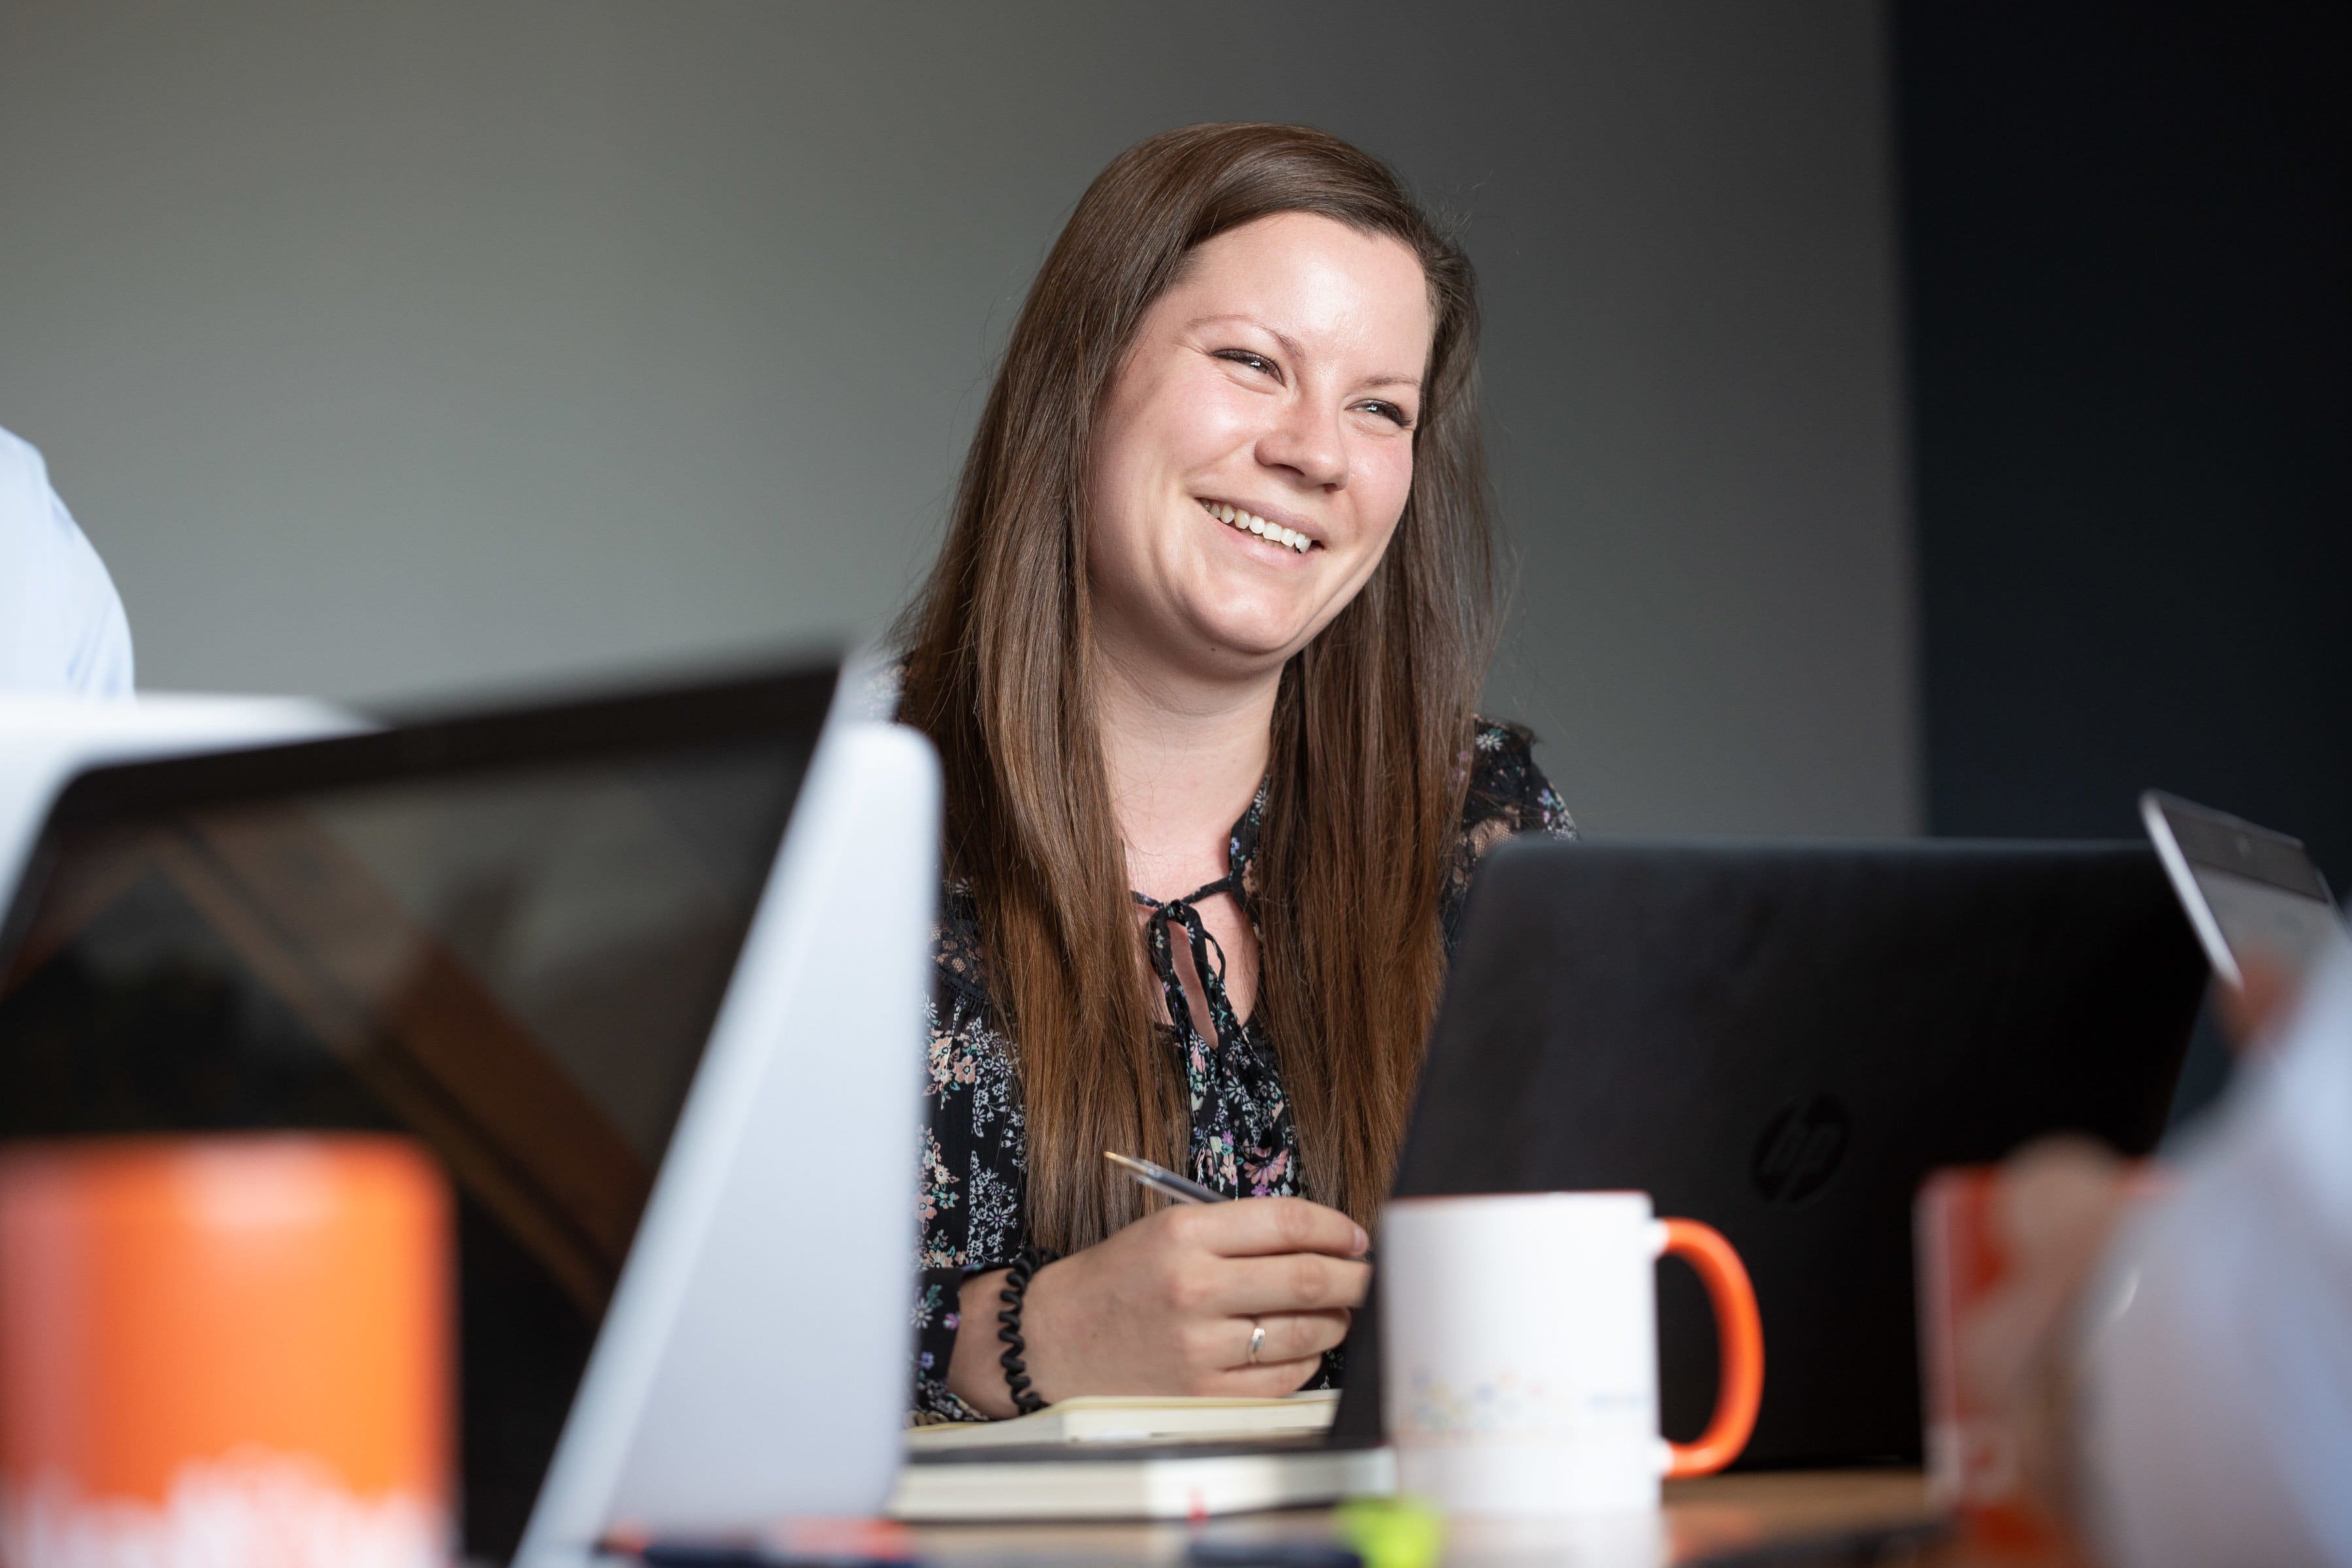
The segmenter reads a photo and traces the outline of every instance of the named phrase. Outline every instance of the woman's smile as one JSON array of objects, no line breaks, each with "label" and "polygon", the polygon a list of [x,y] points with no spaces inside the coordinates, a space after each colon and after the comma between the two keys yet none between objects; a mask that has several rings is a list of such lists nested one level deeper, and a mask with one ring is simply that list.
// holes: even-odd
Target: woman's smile
[{"label": "woman's smile", "polygon": [[1268,507],[1259,510],[1218,500],[1196,498],[1203,511],[1231,530],[1265,542],[1292,554],[1300,555],[1322,547],[1319,541],[1303,528],[1292,525],[1299,520]]}]

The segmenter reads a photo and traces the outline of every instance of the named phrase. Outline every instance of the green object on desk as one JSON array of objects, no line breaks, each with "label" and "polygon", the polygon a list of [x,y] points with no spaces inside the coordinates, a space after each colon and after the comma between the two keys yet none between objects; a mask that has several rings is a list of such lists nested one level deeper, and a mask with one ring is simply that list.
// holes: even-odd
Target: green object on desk
[{"label": "green object on desk", "polygon": [[1367,1568],[1433,1568],[1442,1554],[1444,1533],[1443,1516],[1427,1505],[1410,1499],[1360,1499],[1340,1504],[1335,1511],[1335,1526],[1341,1538],[1361,1556]]}]

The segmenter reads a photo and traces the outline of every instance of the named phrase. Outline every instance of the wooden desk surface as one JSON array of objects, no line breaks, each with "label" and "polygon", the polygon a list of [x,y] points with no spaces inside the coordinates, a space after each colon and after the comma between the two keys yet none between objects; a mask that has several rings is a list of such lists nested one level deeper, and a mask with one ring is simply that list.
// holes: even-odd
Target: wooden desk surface
[{"label": "wooden desk surface", "polygon": [[[1786,1551],[1804,1539],[1932,1521],[1923,1482],[1916,1471],[1876,1469],[1739,1474],[1669,1484],[1661,1513],[1544,1524],[1457,1523],[1449,1532],[1444,1563],[1451,1568],[1531,1568],[1539,1563],[1575,1568],[1658,1568],[1739,1560],[1760,1548],[1773,1563],[1886,1562],[1932,1568],[2070,1568],[2070,1556],[2007,1552],[1995,1555],[1958,1540],[1912,1541],[1885,1554],[1796,1555]],[[1181,1562],[1194,1530],[1178,1524],[921,1526],[916,1532],[925,1559],[962,1568],[995,1563],[1108,1564]],[[1196,1533],[1220,1541],[1328,1539],[1330,1512],[1318,1508],[1208,1521]]]}]

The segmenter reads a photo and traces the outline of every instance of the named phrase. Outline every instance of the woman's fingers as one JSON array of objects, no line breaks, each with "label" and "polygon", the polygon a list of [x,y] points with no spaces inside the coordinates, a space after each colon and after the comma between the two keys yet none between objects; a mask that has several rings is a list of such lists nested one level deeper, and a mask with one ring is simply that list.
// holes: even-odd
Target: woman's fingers
[{"label": "woman's fingers", "polygon": [[[1048,1400],[1103,1391],[1279,1395],[1295,1391],[1314,1377],[1323,1354],[1341,1342],[1370,1282],[1363,1232],[1343,1214],[1302,1199],[1255,1199],[1165,1209],[1036,1272],[1028,1289],[1024,1324],[1033,1388]],[[957,1363],[983,1383],[992,1375],[993,1328],[976,1310],[958,1335]],[[1265,1331],[1254,1363],[1249,1356],[1253,1320]]]},{"label": "woman's fingers", "polygon": [[1297,1392],[1320,1370],[1321,1357],[1313,1356],[1278,1363],[1261,1363],[1254,1367],[1242,1367],[1220,1374],[1212,1392],[1222,1397],[1278,1397]]},{"label": "woman's fingers", "polygon": [[1207,1275],[1202,1310],[1236,1316],[1354,1309],[1362,1303],[1370,1278],[1370,1266],[1315,1253],[1297,1253],[1285,1256],[1237,1258],[1224,1260]]},{"label": "woman's fingers", "polygon": [[2290,1009],[2297,995],[2296,975],[2273,962],[2267,953],[2258,949],[2238,955],[2242,984],[2234,987],[2217,982],[2215,991],[2232,1047],[2242,1047],[2250,1044]]},{"label": "woman's fingers", "polygon": [[[1351,1315],[1345,1311],[1274,1313],[1232,1319],[1226,1335],[1232,1342],[1226,1355],[1226,1370],[1239,1370],[1254,1364],[1260,1367],[1316,1360],[1345,1340]],[[1255,1363],[1250,1363],[1248,1349],[1254,1328],[1263,1329],[1265,1336]]]},{"label": "woman's fingers", "polygon": [[1341,1212],[1299,1198],[1265,1198],[1184,1207],[1168,1212],[1165,1219],[1188,1241],[1223,1258],[1241,1258],[1313,1252],[1339,1258],[1361,1258],[1369,1249],[1369,1237],[1361,1228]]}]

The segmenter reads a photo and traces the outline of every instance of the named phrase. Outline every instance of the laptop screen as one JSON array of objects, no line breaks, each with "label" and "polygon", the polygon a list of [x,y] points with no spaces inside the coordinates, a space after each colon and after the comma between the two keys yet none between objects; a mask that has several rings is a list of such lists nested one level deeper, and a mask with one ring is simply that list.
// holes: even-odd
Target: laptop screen
[{"label": "laptop screen", "polygon": [[463,1518],[467,1553],[503,1561],[520,1537],[769,871],[824,718],[830,674],[480,717],[292,747],[105,770],[78,782],[53,812],[10,915],[0,983],[0,1139],[268,1129],[360,1129],[404,1132],[435,1151],[457,1193]]}]

